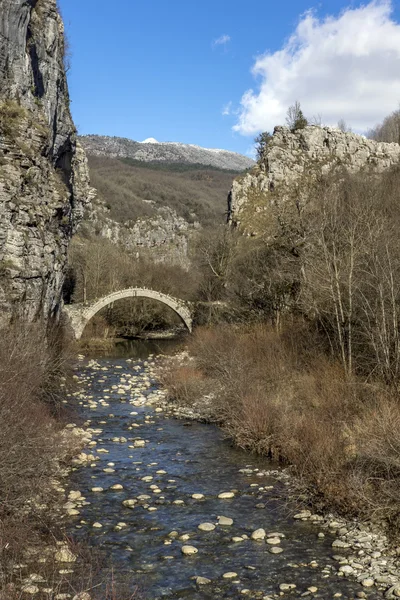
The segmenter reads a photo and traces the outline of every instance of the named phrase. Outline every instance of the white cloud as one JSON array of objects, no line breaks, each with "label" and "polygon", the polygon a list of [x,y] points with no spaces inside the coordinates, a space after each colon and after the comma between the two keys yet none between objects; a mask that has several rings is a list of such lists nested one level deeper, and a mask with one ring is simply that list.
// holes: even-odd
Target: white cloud
[{"label": "white cloud", "polygon": [[218,38],[214,40],[212,44],[214,47],[217,46],[225,46],[231,39],[230,35],[224,34]]},{"label": "white cloud", "polygon": [[257,57],[251,73],[261,78],[259,89],[246,91],[242,97],[238,123],[232,128],[244,135],[251,135],[260,131],[271,130],[278,124],[284,124],[288,106],[299,100],[306,116],[321,115],[324,124],[335,125],[341,117],[356,131],[364,131],[378,122],[397,107],[400,100],[400,25],[392,19],[392,5],[390,0],[377,0],[354,9],[348,8],[338,16],[320,20],[311,12],[304,13],[295,31],[280,50]]},{"label": "white cloud", "polygon": [[223,106],[222,110],[222,114],[223,116],[227,116],[231,114],[232,112],[232,101],[229,101],[228,103]]}]

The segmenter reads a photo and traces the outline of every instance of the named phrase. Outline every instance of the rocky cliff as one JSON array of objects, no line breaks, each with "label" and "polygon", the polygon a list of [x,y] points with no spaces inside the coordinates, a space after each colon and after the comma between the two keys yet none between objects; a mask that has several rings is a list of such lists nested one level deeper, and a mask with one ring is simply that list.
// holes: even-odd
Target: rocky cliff
[{"label": "rocky cliff", "polygon": [[400,162],[400,146],[395,143],[379,143],[352,133],[345,133],[337,129],[325,127],[309,126],[294,132],[285,127],[276,127],[272,139],[269,143],[261,160],[250,172],[236,178],[233,183],[228,201],[228,221],[249,235],[264,235],[268,238],[274,238],[291,225],[299,216],[315,185],[324,175],[345,169],[349,172],[355,173],[363,170],[367,173],[383,171]]},{"label": "rocky cliff", "polygon": [[0,23],[0,323],[5,323],[17,312],[29,321],[42,316],[46,319],[59,311],[69,241],[91,195],[85,153],[79,144],[69,108],[69,99],[65,68],[65,44],[63,24],[54,0],[0,0]]}]

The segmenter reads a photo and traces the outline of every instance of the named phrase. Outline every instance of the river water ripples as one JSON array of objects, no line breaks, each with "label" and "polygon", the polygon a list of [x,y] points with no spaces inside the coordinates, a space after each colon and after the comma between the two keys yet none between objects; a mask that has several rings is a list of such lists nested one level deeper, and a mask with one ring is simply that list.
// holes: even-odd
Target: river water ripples
[{"label": "river water ripples", "polygon": [[[292,596],[327,598],[382,597],[373,591],[364,589],[359,583],[338,576],[338,561],[332,546],[334,537],[325,531],[325,537],[318,538],[318,527],[309,523],[293,520],[293,508],[287,501],[288,482],[283,473],[268,462],[231,447],[217,427],[170,418],[155,408],[155,397],[163,393],[153,376],[152,361],[110,358],[82,363],[78,373],[82,385],[80,395],[83,417],[88,420],[96,444],[90,450],[99,458],[89,466],[77,469],[72,477],[73,489],[80,490],[86,501],[79,506],[79,515],[71,520],[70,531],[76,537],[89,538],[91,545],[100,546],[118,574],[125,574],[134,585],[139,585],[145,598],[242,598]],[[265,529],[265,539],[257,541],[250,537],[258,529]],[[196,554],[184,555],[187,546],[196,548]],[[211,523],[215,528],[205,525],[206,532],[197,528],[202,523]],[[232,498],[218,498],[224,492],[231,492]]]}]

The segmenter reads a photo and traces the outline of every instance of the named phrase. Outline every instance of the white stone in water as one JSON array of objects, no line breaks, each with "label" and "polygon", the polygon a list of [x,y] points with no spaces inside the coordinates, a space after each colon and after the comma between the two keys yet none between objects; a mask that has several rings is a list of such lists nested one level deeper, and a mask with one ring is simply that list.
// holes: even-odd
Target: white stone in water
[{"label": "white stone in water", "polygon": [[180,536],[179,535],[179,540],[182,541],[186,541],[190,539],[190,535],[188,534],[184,534]]},{"label": "white stone in water", "polygon": [[212,582],[211,581],[211,580],[207,578],[199,576],[196,579],[196,584],[199,585],[206,585]]},{"label": "white stone in water", "polygon": [[133,507],[137,504],[137,500],[133,499],[127,499],[122,502],[122,505],[129,508],[135,508]]},{"label": "white stone in water", "polygon": [[198,527],[199,530],[208,532],[211,531],[215,530],[215,528],[216,528],[214,524],[209,522],[203,522],[205,523],[201,523]]},{"label": "white stone in water", "polygon": [[277,545],[281,543],[281,539],[278,537],[268,537],[266,541],[267,544],[272,545]]},{"label": "white stone in water", "polygon": [[230,499],[234,497],[236,495],[231,491],[229,492],[223,492],[219,494],[218,493],[218,498],[221,499]]},{"label": "white stone in water", "polygon": [[227,572],[222,575],[222,576],[224,579],[228,579],[235,578],[238,576],[236,572]]},{"label": "white stone in water", "polygon": [[272,554],[279,554],[283,552],[283,549],[281,547],[277,546],[273,546],[269,548],[269,552]]},{"label": "white stone in water", "polygon": [[223,516],[218,516],[218,524],[224,526],[229,526],[233,525],[233,520],[234,519]]},{"label": "white stone in water", "polygon": [[307,588],[308,591],[312,593],[316,593],[318,590],[319,589],[315,586],[311,586]]},{"label": "white stone in water", "polygon": [[199,493],[195,493],[191,495],[192,499],[199,500],[204,499],[204,494]]},{"label": "white stone in water", "polygon": [[109,489],[114,490],[122,490],[124,489],[122,485],[120,484],[115,484],[109,487],[111,488]]},{"label": "white stone in water", "polygon": [[180,499],[176,499],[178,500],[175,500],[174,499],[173,504],[178,505],[184,505],[184,501]]},{"label": "white stone in water", "polygon": [[264,540],[266,536],[266,533],[264,529],[262,528],[260,528],[256,530],[251,534],[251,539],[256,540]]},{"label": "white stone in water", "polygon": [[284,592],[286,591],[290,591],[296,588],[296,586],[295,584],[291,584],[281,583],[279,587],[280,591]]},{"label": "white stone in water", "polygon": [[355,571],[354,570],[350,565],[344,565],[339,568],[339,572],[340,572],[346,575],[351,574]]},{"label": "white stone in water", "polygon": [[364,587],[370,587],[374,586],[375,582],[374,579],[371,578],[367,578],[361,581],[361,585]]},{"label": "white stone in water", "polygon": [[186,545],[182,547],[181,550],[184,555],[193,555],[198,553],[198,549],[196,547],[188,545]]},{"label": "white stone in water", "polygon": [[243,542],[245,540],[241,537],[235,536],[236,537],[232,537],[231,540],[232,542],[237,543]]},{"label": "white stone in water", "polygon": [[312,514],[311,511],[307,510],[303,510],[305,511],[302,511],[293,516],[294,519],[302,520],[304,519],[308,519],[311,515]]},{"label": "white stone in water", "polygon": [[94,487],[90,489],[92,490],[91,491],[96,493],[97,492],[103,492],[104,490],[104,488],[100,487]]},{"label": "white stone in water", "polygon": [[81,492],[79,491],[70,491],[68,495],[69,500],[76,500],[81,498],[82,496]]},{"label": "white stone in water", "polygon": [[115,471],[115,469],[108,467],[106,468],[105,469],[104,467],[103,472],[108,473],[114,473]]},{"label": "white stone in water", "polygon": [[98,522],[94,522],[96,523],[93,523],[92,527],[95,528],[101,528],[104,526],[100,523]]}]

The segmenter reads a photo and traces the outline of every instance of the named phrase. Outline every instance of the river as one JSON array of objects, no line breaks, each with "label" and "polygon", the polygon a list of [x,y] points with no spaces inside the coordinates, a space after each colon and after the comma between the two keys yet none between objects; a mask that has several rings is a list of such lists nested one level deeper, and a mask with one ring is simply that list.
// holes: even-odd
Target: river
[{"label": "river", "polygon": [[[288,480],[281,470],[267,461],[233,448],[216,426],[175,420],[156,408],[150,401],[163,393],[152,373],[152,353],[162,348],[173,349],[171,343],[141,342],[128,348],[119,346],[113,356],[81,361],[77,370],[81,386],[79,395],[82,415],[94,432],[92,452],[99,457],[92,465],[78,469],[72,474],[71,488],[81,492],[85,500],[78,503],[80,514],[71,519],[69,530],[73,536],[100,547],[117,574],[127,576],[133,587],[138,585],[144,598],[188,598],[192,599],[276,597],[280,594],[324,598],[382,597],[378,592],[364,588],[359,583],[338,576],[338,551],[332,548],[333,535],[313,524],[292,519],[295,509],[287,499]],[[261,541],[251,539],[252,532],[261,528],[265,530],[267,537]],[[188,546],[198,551],[191,555],[184,555],[181,549]],[[230,493],[232,498],[218,498],[224,492]],[[208,532],[197,528],[204,523],[212,524],[204,527]],[[220,516],[228,518],[222,522],[233,524],[220,524]]]}]

